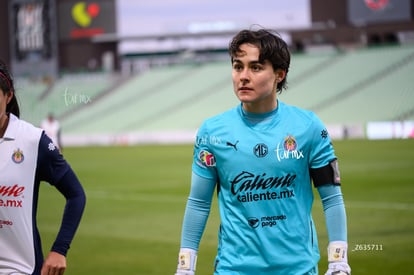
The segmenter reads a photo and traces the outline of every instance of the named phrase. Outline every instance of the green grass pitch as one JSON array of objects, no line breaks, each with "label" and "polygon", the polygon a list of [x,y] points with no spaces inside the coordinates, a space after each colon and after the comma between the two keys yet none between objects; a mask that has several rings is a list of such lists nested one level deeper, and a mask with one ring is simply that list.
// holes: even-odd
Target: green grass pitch
[{"label": "green grass pitch", "polygon": [[[174,274],[179,246],[182,217],[189,189],[192,155],[192,145],[145,145],[125,147],[103,147],[65,148],[64,155],[78,175],[87,193],[87,205],[81,225],[69,251],[67,261],[67,275],[143,274]],[[342,176],[342,185],[348,217],[349,261],[354,274],[408,274],[412,272],[411,262],[414,257],[414,140],[367,141],[365,140],[334,141]],[[38,223],[43,239],[43,248],[45,252],[49,249],[59,226],[64,200],[55,189],[46,184],[42,184],[39,204]],[[197,269],[197,275],[212,274],[213,262],[216,251],[218,216],[216,199],[200,247]],[[326,270],[326,252],[327,238],[320,200],[316,195],[313,214],[318,231],[321,256],[319,270],[322,275]]]}]

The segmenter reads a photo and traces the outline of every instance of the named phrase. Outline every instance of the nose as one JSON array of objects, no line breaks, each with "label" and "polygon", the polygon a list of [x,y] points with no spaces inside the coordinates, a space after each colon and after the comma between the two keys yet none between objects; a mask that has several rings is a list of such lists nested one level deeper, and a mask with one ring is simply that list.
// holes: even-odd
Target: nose
[{"label": "nose", "polygon": [[247,69],[245,69],[241,71],[240,74],[240,81],[244,83],[249,81],[250,78],[249,73]]}]

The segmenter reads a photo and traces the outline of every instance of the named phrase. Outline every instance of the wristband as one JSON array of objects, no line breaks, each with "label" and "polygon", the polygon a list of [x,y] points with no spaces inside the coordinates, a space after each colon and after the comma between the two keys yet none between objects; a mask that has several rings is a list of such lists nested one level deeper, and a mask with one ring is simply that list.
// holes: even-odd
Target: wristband
[{"label": "wristband", "polygon": [[348,262],[347,257],[347,249],[348,247],[347,242],[343,241],[334,241],[329,243],[328,248],[328,261],[329,263],[336,262],[343,262],[347,263]]},{"label": "wristband", "polygon": [[192,249],[186,248],[181,248],[179,253],[177,270],[195,271],[196,270],[197,252],[197,251]]}]

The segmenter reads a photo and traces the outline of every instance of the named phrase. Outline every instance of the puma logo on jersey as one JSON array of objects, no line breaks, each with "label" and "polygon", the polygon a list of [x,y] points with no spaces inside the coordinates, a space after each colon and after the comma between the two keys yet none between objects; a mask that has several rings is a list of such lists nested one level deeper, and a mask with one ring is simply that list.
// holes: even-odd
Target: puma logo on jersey
[{"label": "puma logo on jersey", "polygon": [[237,151],[238,151],[237,146],[237,145],[239,141],[235,141],[237,142],[235,143],[234,144],[228,141],[226,142],[226,146],[228,146],[233,148]]}]

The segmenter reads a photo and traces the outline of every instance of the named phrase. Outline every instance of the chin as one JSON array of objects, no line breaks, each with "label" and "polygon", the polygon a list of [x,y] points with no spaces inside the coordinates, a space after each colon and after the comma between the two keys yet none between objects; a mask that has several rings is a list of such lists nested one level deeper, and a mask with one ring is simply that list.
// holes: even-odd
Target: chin
[{"label": "chin", "polygon": [[239,94],[241,93],[237,94],[238,99],[243,102],[250,102],[254,100],[251,95],[245,93]]}]

